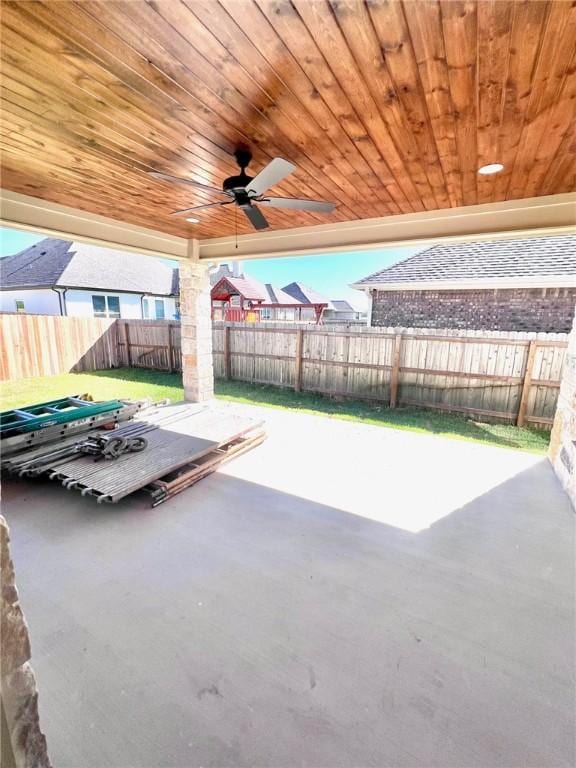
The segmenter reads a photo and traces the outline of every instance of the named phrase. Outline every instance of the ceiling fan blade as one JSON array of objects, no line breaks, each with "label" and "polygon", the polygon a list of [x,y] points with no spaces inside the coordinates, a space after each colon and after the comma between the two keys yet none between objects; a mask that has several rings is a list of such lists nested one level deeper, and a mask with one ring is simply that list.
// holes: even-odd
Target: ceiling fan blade
[{"label": "ceiling fan blade", "polygon": [[260,171],[247,187],[247,191],[260,195],[264,193],[267,189],[277,184],[296,169],[296,166],[281,158],[275,158]]},{"label": "ceiling fan blade", "polygon": [[227,194],[221,189],[200,183],[193,180],[174,176],[155,171],[151,171],[147,173],[154,178],[172,183],[180,183],[193,186],[204,190],[220,194]]},{"label": "ceiling fan blade", "polygon": [[318,212],[330,212],[335,209],[335,204],[331,202],[302,199],[275,197],[268,197],[258,201],[258,205],[268,205],[273,207],[299,209],[307,211]]},{"label": "ceiling fan blade", "polygon": [[205,204],[182,210],[174,212],[170,215],[178,217],[184,217],[190,214],[190,213],[204,209],[232,204],[235,201],[231,200],[226,201]]},{"label": "ceiling fan blade", "polygon": [[269,225],[266,219],[262,213],[258,208],[253,205],[240,206],[244,213],[250,221],[255,229],[259,230],[268,228]]}]

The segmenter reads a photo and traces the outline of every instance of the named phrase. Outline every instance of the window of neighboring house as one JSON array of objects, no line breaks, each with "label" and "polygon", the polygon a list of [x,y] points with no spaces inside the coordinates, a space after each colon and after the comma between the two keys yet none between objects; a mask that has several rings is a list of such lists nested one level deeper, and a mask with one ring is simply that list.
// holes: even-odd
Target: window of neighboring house
[{"label": "window of neighboring house", "polygon": [[108,310],[108,317],[113,318],[120,318],[120,304],[119,297],[113,296],[107,296]]},{"label": "window of neighboring house", "polygon": [[24,301],[22,300],[15,300],[15,305],[17,314],[18,313],[25,312],[25,308]]},{"label": "window of neighboring house", "polygon": [[165,317],[164,301],[161,299],[155,299],[155,307],[156,319],[164,319]]},{"label": "window of neighboring house", "polygon": [[149,319],[150,315],[149,314],[149,301],[147,298],[143,298],[142,302],[143,316],[144,319]]},{"label": "window of neighboring house", "polygon": [[118,296],[106,296],[92,295],[92,301],[94,317],[105,318],[120,318],[120,302]]},{"label": "window of neighboring house", "polygon": [[272,313],[271,308],[262,308],[260,312],[260,316],[262,320],[270,320],[272,315]]}]

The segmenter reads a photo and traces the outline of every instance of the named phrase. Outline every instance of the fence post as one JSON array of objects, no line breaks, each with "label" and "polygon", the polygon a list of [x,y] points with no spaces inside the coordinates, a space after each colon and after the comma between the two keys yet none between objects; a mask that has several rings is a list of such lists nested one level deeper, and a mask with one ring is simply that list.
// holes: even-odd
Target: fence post
[{"label": "fence post", "polygon": [[401,354],[402,334],[396,334],[394,342],[394,345],[392,361],[392,367],[390,383],[390,408],[395,408],[397,404],[397,400],[399,379]]},{"label": "fence post", "polygon": [[175,370],[173,347],[173,327],[171,322],[169,320],[168,325],[168,352],[169,370],[171,373]]},{"label": "fence post", "polygon": [[520,427],[524,426],[526,419],[526,415],[528,404],[528,400],[531,387],[534,362],[537,345],[537,340],[531,340],[529,346],[527,360],[523,380],[523,384],[521,397],[517,416],[516,425]]},{"label": "fence post", "polygon": [[119,367],[123,362],[122,348],[121,339],[120,328],[121,322],[118,318],[114,322],[115,348],[115,352],[113,364],[111,367]]},{"label": "fence post", "polygon": [[127,361],[128,367],[132,367],[132,363],[131,346],[130,340],[129,321],[125,321],[124,325],[125,333],[125,339],[127,354]]},{"label": "fence post", "polygon": [[294,389],[297,393],[301,391],[302,377],[302,362],[303,340],[303,328],[298,328],[296,334],[295,368],[294,375]]},{"label": "fence post", "polygon": [[230,346],[230,328],[227,324],[224,329],[223,345],[224,363],[224,376],[226,380],[230,380],[231,376],[231,369]]}]

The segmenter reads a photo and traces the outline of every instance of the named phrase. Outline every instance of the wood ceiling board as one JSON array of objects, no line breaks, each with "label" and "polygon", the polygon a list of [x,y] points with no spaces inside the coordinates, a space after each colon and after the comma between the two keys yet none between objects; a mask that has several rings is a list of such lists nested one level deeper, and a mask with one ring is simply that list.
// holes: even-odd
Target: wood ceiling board
[{"label": "wood ceiling board", "polygon": [[[274,156],[283,156],[299,169],[272,191],[279,196],[334,200],[338,207],[331,215],[266,209],[273,230],[553,194],[573,189],[575,174],[576,7],[567,2],[490,0],[421,0],[417,3],[363,0],[181,0],[175,3],[47,0],[5,1],[2,8],[3,126],[3,185],[9,189],[183,237],[214,238],[235,233],[234,211],[229,208],[200,212],[197,226],[170,216],[170,212],[217,200],[211,193],[153,180],[146,172],[155,169],[216,186],[237,169],[230,153],[242,141],[252,145],[254,174]],[[478,177],[479,165],[503,161],[505,172],[495,177]],[[237,221],[239,235],[253,231],[242,214]]]}]

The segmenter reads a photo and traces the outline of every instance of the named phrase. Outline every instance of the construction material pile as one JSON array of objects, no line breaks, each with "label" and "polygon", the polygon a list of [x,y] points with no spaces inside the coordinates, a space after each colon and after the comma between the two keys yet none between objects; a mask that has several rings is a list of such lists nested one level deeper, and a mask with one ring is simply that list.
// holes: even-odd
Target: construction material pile
[{"label": "construction material pile", "polygon": [[[151,494],[154,506],[168,499],[217,469],[225,462],[262,442],[265,437],[261,422],[220,408],[186,404],[151,406],[131,410],[131,417],[138,413],[138,419],[128,418],[119,425],[117,416],[112,422],[94,429],[92,423],[79,424],[68,420],[73,434],[56,434],[53,440],[41,440],[35,445],[28,442],[19,449],[12,444],[7,452],[2,451],[1,464],[3,471],[22,477],[45,476],[60,483],[65,487],[96,498],[98,502],[114,503],[137,490],[145,490]],[[16,438],[11,428],[10,437],[2,439],[2,445]],[[7,422],[14,425],[11,415]],[[0,414],[0,424],[6,422]]]}]

